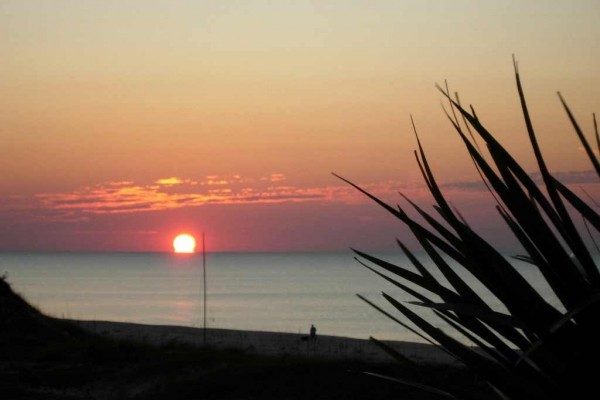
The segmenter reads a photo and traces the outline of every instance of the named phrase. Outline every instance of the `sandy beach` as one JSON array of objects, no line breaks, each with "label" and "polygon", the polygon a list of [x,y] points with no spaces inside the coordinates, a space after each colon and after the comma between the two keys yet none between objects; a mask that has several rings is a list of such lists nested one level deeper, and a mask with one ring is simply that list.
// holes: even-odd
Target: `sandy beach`
[{"label": "sandy beach", "polygon": [[[289,333],[267,332],[221,329],[206,329],[206,344],[212,347],[222,349],[239,349],[249,354],[273,356],[296,356],[336,360],[356,360],[375,363],[385,363],[394,361],[391,357],[369,340],[323,335],[318,335],[315,343],[310,343],[307,339],[307,335]],[[194,345],[204,345],[203,329],[199,328],[176,326],[156,325],[103,321],[79,321],[73,321],[85,330],[107,337],[132,340],[153,344],[165,344],[174,343]],[[415,362],[422,364],[458,364],[455,360],[447,354],[431,345],[427,344],[410,342],[384,341],[384,342]]]},{"label": "sandy beach", "polygon": [[[0,330],[0,390],[6,398],[52,400],[107,400],[116,398],[142,400],[205,398],[226,400],[324,398],[346,400],[350,398],[387,399],[392,395],[414,400],[429,399],[431,394],[423,385],[480,399],[490,398],[488,386],[465,368],[449,368],[450,357],[434,347],[419,343],[385,342],[420,365],[400,365],[369,340],[319,335],[312,344],[301,334],[212,329],[206,331],[206,347],[201,347],[204,343],[204,331],[197,328],[115,322],[62,320],[45,316],[12,291],[9,285],[0,278],[0,317],[10,323]],[[402,381],[382,379],[379,375],[401,377]],[[144,343],[170,346],[149,346]]]}]

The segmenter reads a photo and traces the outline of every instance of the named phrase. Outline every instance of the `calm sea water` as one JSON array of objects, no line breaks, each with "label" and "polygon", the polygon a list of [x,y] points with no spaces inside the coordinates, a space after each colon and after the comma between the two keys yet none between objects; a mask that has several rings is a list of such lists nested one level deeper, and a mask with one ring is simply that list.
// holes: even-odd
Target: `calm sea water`
[{"label": "calm sea water", "polygon": [[[414,335],[383,316],[354,296],[359,293],[391,310],[380,294],[384,290],[402,300],[411,300],[382,279],[355,262],[349,253],[290,254],[286,253],[217,253],[207,255],[207,322],[209,327],[301,333],[307,333],[311,324],[315,324],[320,334],[365,338],[372,336],[382,339],[405,340],[419,340]],[[6,272],[14,289],[39,308],[50,315],[76,319],[120,321],[153,324],[164,324],[200,327],[203,322],[202,260],[200,255],[183,255],[152,253],[2,253],[0,257],[0,274]],[[517,263],[518,270],[555,304],[558,304],[534,267],[522,263]],[[401,254],[384,254],[383,258],[407,267],[411,264]],[[487,301],[502,310],[489,292],[479,289]]]}]

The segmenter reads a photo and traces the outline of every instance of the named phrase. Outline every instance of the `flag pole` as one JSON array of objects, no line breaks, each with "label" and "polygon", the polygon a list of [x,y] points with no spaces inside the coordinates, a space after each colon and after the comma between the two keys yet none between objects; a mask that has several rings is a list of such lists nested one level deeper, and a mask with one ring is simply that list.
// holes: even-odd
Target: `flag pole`
[{"label": "flag pole", "polygon": [[207,301],[206,277],[206,256],[205,239],[205,235],[203,231],[202,236],[202,240],[203,262],[203,293],[204,297],[203,312],[203,337],[204,345],[206,345],[206,335]]}]

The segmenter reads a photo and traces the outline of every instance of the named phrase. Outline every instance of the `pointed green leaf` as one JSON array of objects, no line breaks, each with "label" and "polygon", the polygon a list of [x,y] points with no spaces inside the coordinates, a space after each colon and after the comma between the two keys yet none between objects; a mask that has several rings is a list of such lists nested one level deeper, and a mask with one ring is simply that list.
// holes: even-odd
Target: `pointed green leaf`
[{"label": "pointed green leaf", "polygon": [[512,373],[504,368],[499,364],[457,341],[429,323],[387,294],[383,293],[384,297],[405,316],[421,329],[469,366],[477,370],[493,382],[499,389],[508,394],[513,393],[527,394],[532,398],[543,398],[550,395],[551,382],[546,386],[538,385],[529,380],[525,380],[518,375]]},{"label": "pointed green leaf", "polygon": [[372,337],[369,337],[369,340],[401,364],[412,366],[414,366],[417,364],[415,362],[398,351],[385,343],[378,340]]},{"label": "pointed green leaf", "polygon": [[431,281],[415,273],[365,253],[352,249],[357,254],[363,258],[370,261],[384,269],[428,290],[433,293],[440,295],[452,296],[456,296],[456,294],[438,283],[437,281]]},{"label": "pointed green leaf", "polygon": [[391,377],[383,375],[376,373],[367,372],[363,372],[363,374],[394,382],[400,384],[415,388],[421,390],[439,397],[450,399],[458,400],[458,398],[447,392],[434,387],[415,382],[402,379],[395,377]]},{"label": "pointed green leaf", "polygon": [[[600,176],[600,163],[589,145],[589,144],[577,122],[570,109],[564,100],[559,91],[558,96],[580,140],[598,175]],[[596,136],[598,139],[597,129],[597,125],[598,124],[594,123],[595,126]],[[595,122],[595,115],[594,120]]]},{"label": "pointed green leaf", "polygon": [[356,294],[357,297],[393,321],[397,323],[429,343],[433,345],[443,351],[454,357],[451,353],[448,352],[445,348],[441,346],[430,338],[424,335],[395,317],[360,294]]},{"label": "pointed green leaf", "polygon": [[424,307],[433,308],[442,311],[452,311],[466,315],[470,315],[487,323],[496,323],[527,330],[528,328],[527,324],[512,316],[469,304],[459,303],[428,303],[412,301],[408,303]]}]

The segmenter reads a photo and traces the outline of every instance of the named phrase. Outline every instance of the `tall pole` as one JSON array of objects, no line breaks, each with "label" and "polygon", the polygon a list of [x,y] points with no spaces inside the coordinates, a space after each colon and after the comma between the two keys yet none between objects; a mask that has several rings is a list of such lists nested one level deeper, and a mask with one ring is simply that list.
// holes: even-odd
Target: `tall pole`
[{"label": "tall pole", "polygon": [[204,297],[203,316],[203,335],[204,345],[206,345],[206,329],[207,307],[207,300],[206,277],[206,256],[205,239],[205,235],[203,231],[202,235],[202,239],[203,261],[203,293]]}]

